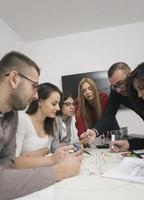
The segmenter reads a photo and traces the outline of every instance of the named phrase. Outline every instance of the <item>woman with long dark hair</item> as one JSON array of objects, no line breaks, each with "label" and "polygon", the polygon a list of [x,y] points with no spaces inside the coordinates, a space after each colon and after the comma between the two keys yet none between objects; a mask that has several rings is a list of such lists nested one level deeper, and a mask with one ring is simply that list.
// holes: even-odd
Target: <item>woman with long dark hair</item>
[{"label": "woman with long dark hair", "polygon": [[54,138],[55,126],[55,116],[57,112],[60,108],[59,109],[59,105],[61,98],[61,92],[58,87],[50,83],[43,83],[39,85],[37,93],[38,93],[38,99],[32,101],[29,107],[26,112],[19,115],[19,123],[17,132],[16,137],[17,148],[16,149],[16,157],[15,166],[18,168],[22,168],[38,166],[53,164],[59,160],[61,156],[61,154],[65,154],[64,149],[65,148],[61,148],[55,152],[52,156],[44,157],[52,150],[52,144],[56,144],[55,142],[53,143]]}]

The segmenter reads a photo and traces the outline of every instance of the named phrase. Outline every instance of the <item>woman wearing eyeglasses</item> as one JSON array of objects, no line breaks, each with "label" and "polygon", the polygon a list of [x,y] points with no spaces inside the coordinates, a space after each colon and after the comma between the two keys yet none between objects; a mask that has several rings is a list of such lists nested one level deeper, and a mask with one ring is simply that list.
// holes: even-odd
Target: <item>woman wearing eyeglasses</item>
[{"label": "woman wearing eyeglasses", "polygon": [[33,101],[30,105],[26,112],[19,114],[19,121],[18,128],[16,136],[16,145],[17,143],[16,153],[15,168],[26,168],[38,166],[42,166],[54,164],[59,161],[60,158],[66,154],[68,147],[62,147],[55,151],[53,155],[46,157],[44,156],[46,155],[55,149],[60,146],[59,143],[54,136],[55,126],[55,114],[60,110],[59,105],[61,97],[61,93],[58,87],[50,83],[44,83],[39,85],[38,90],[38,99]]},{"label": "woman wearing eyeglasses", "polygon": [[57,116],[56,117],[56,135],[61,144],[65,145],[68,144],[72,144],[79,143],[79,139],[77,134],[77,130],[75,124],[75,105],[74,100],[71,94],[63,94],[62,97],[61,104],[61,108]]}]

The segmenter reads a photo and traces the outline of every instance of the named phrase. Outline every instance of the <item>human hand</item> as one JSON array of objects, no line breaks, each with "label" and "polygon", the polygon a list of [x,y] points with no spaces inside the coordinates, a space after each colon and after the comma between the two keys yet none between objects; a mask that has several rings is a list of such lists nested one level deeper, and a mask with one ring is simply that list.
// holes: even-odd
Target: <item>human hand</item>
[{"label": "human hand", "polygon": [[80,140],[81,144],[87,144],[88,142],[88,133],[87,132],[83,132],[80,136]]},{"label": "human hand", "polygon": [[73,149],[74,151],[74,149],[73,145],[68,145],[70,146],[64,146],[60,147],[57,149],[56,150],[51,157],[52,159],[52,163],[55,164],[65,157],[69,154],[69,151]]},{"label": "human hand", "polygon": [[118,141],[113,141],[110,145],[109,147],[112,152],[123,152],[128,150],[129,149],[129,145],[128,141],[124,140],[116,140]]},{"label": "human hand", "polygon": [[62,179],[65,178],[74,176],[78,175],[80,170],[82,159],[82,155],[68,154],[70,155],[68,155],[61,160],[60,161],[60,162],[55,165],[54,168],[56,175],[56,179],[57,181]]},{"label": "human hand", "polygon": [[81,134],[80,137],[80,142],[83,144],[91,144],[96,138],[96,134],[94,130],[92,129],[87,129],[87,131]]},{"label": "human hand", "polygon": [[79,143],[76,143],[72,145],[76,148],[74,149],[76,153],[77,151],[77,154],[82,154],[83,152],[83,144]]},{"label": "human hand", "polygon": [[87,129],[88,137],[88,143],[91,144],[96,138],[96,132],[92,129]]}]

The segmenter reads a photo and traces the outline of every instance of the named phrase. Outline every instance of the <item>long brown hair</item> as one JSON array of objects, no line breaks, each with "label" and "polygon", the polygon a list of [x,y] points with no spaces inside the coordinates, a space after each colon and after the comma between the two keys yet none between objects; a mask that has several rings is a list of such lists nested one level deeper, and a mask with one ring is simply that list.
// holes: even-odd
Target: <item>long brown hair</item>
[{"label": "long brown hair", "polygon": [[96,115],[97,120],[100,119],[101,113],[101,107],[99,93],[97,87],[95,83],[92,79],[88,78],[83,78],[80,82],[78,88],[78,99],[77,97],[78,105],[78,109],[76,113],[77,118],[80,114],[81,113],[83,117],[86,128],[89,128],[91,126],[91,122],[89,112],[88,106],[85,104],[88,104],[87,100],[85,99],[82,91],[82,87],[85,82],[87,82],[89,84],[93,94],[93,99],[95,103],[94,104],[94,108]]},{"label": "long brown hair", "polygon": [[[39,106],[39,101],[42,100],[46,100],[50,96],[52,92],[58,92],[60,95],[61,97],[61,92],[57,86],[51,83],[47,82],[43,83],[41,83],[38,87],[38,99],[32,101],[27,110],[26,111],[27,114],[31,115],[36,113],[39,107],[38,104]],[[55,122],[55,118],[46,117],[46,119],[44,121],[44,128],[45,132],[49,135],[53,135],[52,136],[54,135]]]}]

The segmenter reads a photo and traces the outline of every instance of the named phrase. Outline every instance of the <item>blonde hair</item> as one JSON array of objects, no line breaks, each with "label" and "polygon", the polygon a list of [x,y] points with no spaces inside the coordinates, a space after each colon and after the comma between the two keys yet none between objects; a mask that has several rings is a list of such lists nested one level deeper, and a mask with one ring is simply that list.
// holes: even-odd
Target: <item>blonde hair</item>
[{"label": "blonde hair", "polygon": [[97,87],[95,83],[92,79],[88,78],[83,78],[80,82],[78,88],[78,99],[77,97],[78,105],[78,109],[76,115],[78,118],[81,112],[81,114],[82,114],[86,128],[88,128],[92,125],[91,123],[88,107],[86,105],[86,100],[83,94],[82,89],[83,84],[86,82],[90,85],[93,95],[94,104],[94,108],[96,115],[97,120],[100,119],[101,115],[101,106],[100,102],[99,93]]}]

